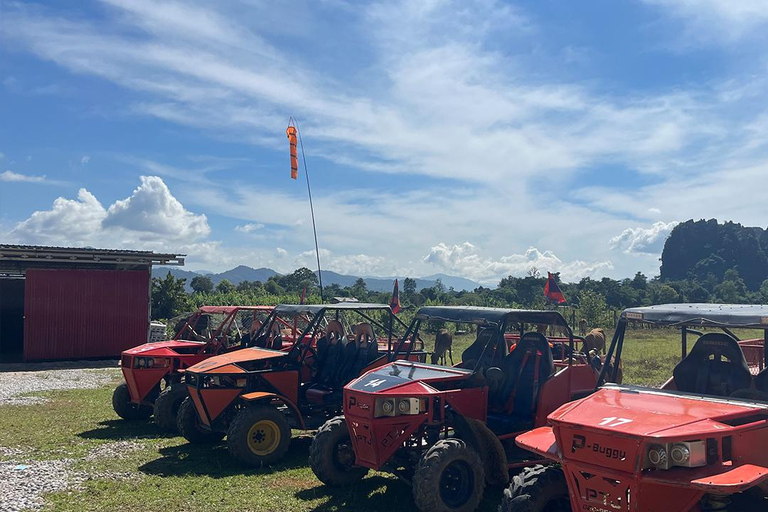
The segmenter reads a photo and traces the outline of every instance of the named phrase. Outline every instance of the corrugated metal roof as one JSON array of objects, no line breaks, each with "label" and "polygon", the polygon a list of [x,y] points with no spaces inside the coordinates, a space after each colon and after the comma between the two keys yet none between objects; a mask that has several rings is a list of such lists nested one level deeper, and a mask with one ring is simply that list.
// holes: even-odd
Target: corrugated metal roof
[{"label": "corrugated metal roof", "polygon": [[13,266],[13,271],[20,263],[64,263],[70,265],[86,264],[91,265],[139,265],[150,266],[154,264],[173,265],[184,265],[184,255],[180,255],[164,253],[156,253],[152,251],[144,251],[109,249],[99,249],[87,247],[64,247],[0,244],[0,263],[18,262]]}]

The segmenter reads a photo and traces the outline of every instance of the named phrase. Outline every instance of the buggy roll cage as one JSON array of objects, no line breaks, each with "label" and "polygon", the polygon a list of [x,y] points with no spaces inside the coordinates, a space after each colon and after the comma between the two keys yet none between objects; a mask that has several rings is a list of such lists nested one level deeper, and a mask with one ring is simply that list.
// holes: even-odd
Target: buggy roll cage
[{"label": "buggy roll cage", "polygon": [[[240,327],[235,320],[237,313],[241,311],[251,311],[254,315],[258,312],[269,312],[273,309],[272,306],[202,306],[187,317],[184,324],[174,336],[173,339],[177,340],[186,332],[193,334],[202,334],[195,331],[199,319],[204,315],[213,315],[215,314],[224,315],[224,319],[216,326],[216,330],[211,333],[211,340],[217,339],[224,331],[228,331],[234,322],[236,330],[240,333]],[[197,340],[186,340],[189,341],[197,341],[201,343],[207,343]]]},{"label": "buggy roll cage", "polygon": [[[285,323],[279,314],[289,314],[300,315],[309,322],[300,335],[296,337],[287,353],[293,352],[296,347],[300,345],[307,335],[314,337],[320,327],[321,320],[325,318],[326,312],[331,311],[335,312],[335,319],[338,320],[342,311],[353,311],[369,322],[388,334],[388,352],[392,355],[392,332],[395,321],[403,327],[408,326],[394,314],[389,305],[384,304],[348,302],[343,303],[315,305],[308,304],[304,305],[278,305],[274,307],[270,315],[253,336],[253,340],[258,339],[262,334],[270,332],[273,322]],[[362,311],[388,311],[389,327],[385,326]],[[301,352],[297,362],[302,365],[312,347],[308,342]]]},{"label": "buggy roll cage", "polygon": [[763,350],[763,365],[768,366],[768,305],[724,304],[692,303],[688,304],[669,304],[625,309],[620,315],[605,361],[610,362],[616,353],[614,364],[604,364],[597,382],[596,389],[605,383],[607,372],[612,371],[611,380],[615,382],[619,369],[627,325],[631,322],[636,322],[665,327],[679,327],[681,331],[682,359],[687,356],[687,333],[702,335],[702,333],[690,327],[718,328],[739,342],[739,338],[730,329],[735,328],[759,329],[764,331]]},{"label": "buggy roll cage", "polygon": [[[559,312],[551,310],[525,310],[468,306],[429,306],[420,308],[400,341],[392,359],[393,360],[410,336],[418,339],[419,330],[423,322],[438,321],[457,323],[473,324],[481,328],[495,330],[486,343],[473,369],[473,373],[477,371],[479,365],[489,347],[497,348],[499,341],[504,342],[505,355],[509,348],[504,337],[507,327],[515,324],[519,325],[520,337],[524,334],[525,324],[534,324],[555,325],[565,328],[569,344],[569,353],[568,366],[573,363],[574,343],[575,335],[565,319]],[[409,360],[414,343],[408,345],[405,361]]]}]

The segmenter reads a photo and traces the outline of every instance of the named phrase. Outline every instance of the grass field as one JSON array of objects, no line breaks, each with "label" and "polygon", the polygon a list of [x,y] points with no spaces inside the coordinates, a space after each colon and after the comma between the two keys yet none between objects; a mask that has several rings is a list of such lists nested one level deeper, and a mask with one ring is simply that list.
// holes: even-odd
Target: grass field
[{"label": "grass field", "polygon": [[[407,512],[414,509],[409,487],[393,477],[373,472],[358,485],[340,489],[330,489],[321,484],[306,465],[310,437],[306,434],[294,439],[287,459],[281,464],[265,470],[252,470],[236,463],[227,454],[224,444],[211,447],[188,445],[182,437],[163,435],[149,422],[125,422],[118,419],[110,405],[112,386],[98,389],[51,392],[43,394],[50,400],[45,404],[28,406],[8,405],[0,407],[0,446],[21,449],[22,453],[2,458],[15,460],[76,459],[71,468],[88,476],[77,489],[46,495],[48,509],[56,511],[166,511],[184,510],[321,511],[354,510]],[[647,385],[658,385],[666,379],[680,356],[679,333],[673,331],[647,330],[628,332],[625,348],[625,382]],[[501,490],[487,490],[481,510],[494,511],[499,502]],[[462,337],[456,340],[454,359],[458,362],[461,352],[471,341]],[[116,369],[114,385],[121,377]]]}]

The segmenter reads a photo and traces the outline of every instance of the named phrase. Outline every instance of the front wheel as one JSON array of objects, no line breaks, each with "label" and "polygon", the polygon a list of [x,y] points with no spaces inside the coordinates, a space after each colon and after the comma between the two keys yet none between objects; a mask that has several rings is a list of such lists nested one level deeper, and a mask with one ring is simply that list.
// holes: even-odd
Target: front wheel
[{"label": "front wheel", "polygon": [[352,484],[362,479],[368,472],[367,468],[355,466],[355,455],[350,437],[349,431],[343,416],[338,416],[329,420],[319,429],[312,442],[309,452],[309,463],[311,468],[320,481],[329,486],[340,486]]},{"label": "front wheel", "polygon": [[559,466],[546,466],[538,465],[533,467],[526,468],[521,474],[515,476],[509,488],[505,490],[500,512],[571,512],[570,500],[565,475]]},{"label": "front wheel", "polygon": [[224,433],[212,431],[203,427],[192,399],[188,396],[182,402],[179,408],[177,416],[177,428],[181,435],[191,443],[196,444],[210,444],[218,442],[224,437]]},{"label": "front wheel", "polygon": [[153,409],[149,406],[137,404],[131,401],[130,393],[126,383],[122,383],[115,388],[112,398],[112,403],[114,411],[122,418],[126,420],[136,420],[145,419],[152,415]]},{"label": "front wheel", "polygon": [[177,418],[179,409],[181,404],[188,395],[187,387],[182,383],[175,383],[165,388],[159,395],[154,404],[154,418],[159,427],[167,431],[173,431],[177,430]]},{"label": "front wheel", "polygon": [[482,498],[485,481],[484,467],[478,454],[461,439],[445,439],[437,442],[424,454],[417,464],[413,477],[413,496],[418,509],[423,512],[471,512],[477,508]]},{"label": "front wheel", "polygon": [[291,429],[285,414],[270,405],[251,405],[241,409],[232,422],[227,433],[227,444],[230,455],[247,465],[254,467],[261,467],[275,462],[283,457],[287,452],[291,438]]}]

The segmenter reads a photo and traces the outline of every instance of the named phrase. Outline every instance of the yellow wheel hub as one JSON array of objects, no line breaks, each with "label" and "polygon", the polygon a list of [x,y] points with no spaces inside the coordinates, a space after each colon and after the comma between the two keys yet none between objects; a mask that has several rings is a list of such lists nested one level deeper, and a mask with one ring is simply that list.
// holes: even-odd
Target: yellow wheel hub
[{"label": "yellow wheel hub", "polygon": [[279,445],[281,438],[281,433],[277,424],[270,420],[260,420],[250,427],[248,434],[247,440],[249,449],[255,454],[259,456],[266,456],[272,453]]}]

